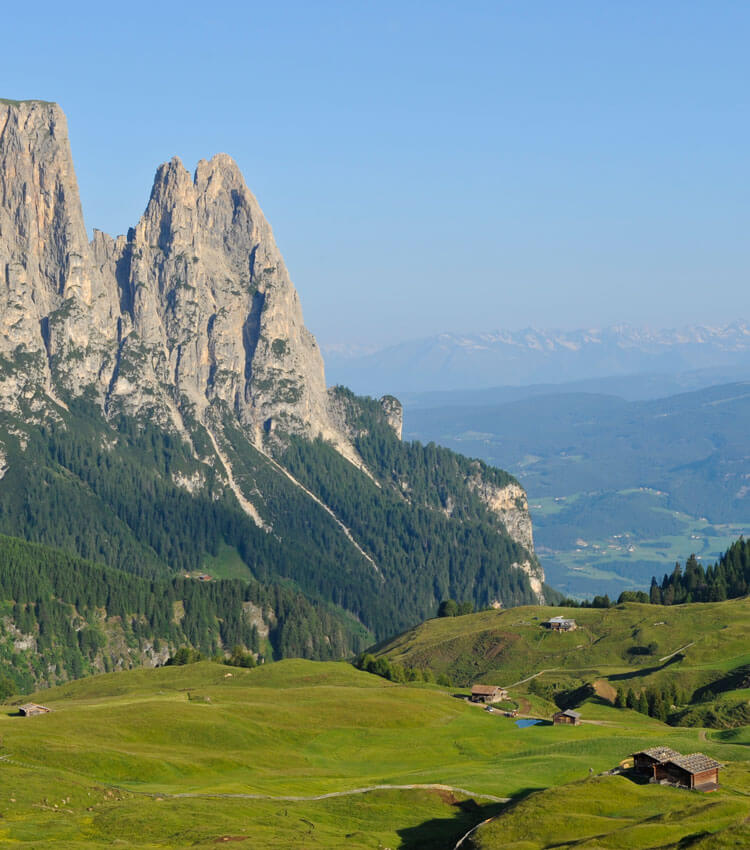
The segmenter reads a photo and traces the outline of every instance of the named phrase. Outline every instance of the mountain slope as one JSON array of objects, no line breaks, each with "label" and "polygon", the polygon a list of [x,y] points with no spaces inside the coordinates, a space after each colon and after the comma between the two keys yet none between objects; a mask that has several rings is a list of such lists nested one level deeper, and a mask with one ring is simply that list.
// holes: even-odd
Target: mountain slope
[{"label": "mountain slope", "polygon": [[326,388],[321,354],[304,324],[298,298],[264,216],[233,161],[223,153],[199,164],[192,178],[176,158],[158,168],[148,205],[138,226],[117,239],[98,232],[87,244],[63,114],[54,103],[0,103],[0,268],[8,285],[0,291],[0,449],[3,477],[0,487],[0,532],[43,543],[149,578],[202,568],[217,552],[229,550],[257,581],[290,580],[312,599],[328,601],[349,611],[379,638],[428,616],[446,595],[504,605],[542,601],[544,574],[535,555],[524,490],[509,475],[440,451],[400,443],[401,409],[396,399],[369,400]]},{"label": "mountain slope", "polygon": [[270,660],[291,655],[319,659],[338,658],[365,642],[368,633],[360,624],[329,604],[312,602],[289,586],[232,580],[207,583],[182,575],[148,580],[71,556],[59,550],[0,535],[0,675],[11,680],[15,692],[27,692],[88,674],[133,667],[163,665],[180,647],[191,648],[211,657],[230,653],[236,648]]}]

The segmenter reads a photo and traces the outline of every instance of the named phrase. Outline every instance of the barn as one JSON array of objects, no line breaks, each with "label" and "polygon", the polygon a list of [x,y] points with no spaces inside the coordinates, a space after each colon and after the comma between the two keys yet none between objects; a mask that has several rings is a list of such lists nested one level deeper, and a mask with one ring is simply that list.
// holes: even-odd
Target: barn
[{"label": "barn", "polygon": [[722,765],[717,761],[701,753],[694,753],[687,755],[677,755],[655,768],[655,778],[659,781],[665,780],[671,783],[684,787],[702,791],[710,791],[715,790],[719,787],[718,776],[719,769]]},{"label": "barn", "polygon": [[503,687],[488,685],[477,684],[472,686],[470,701],[477,703],[484,703],[488,704],[507,699],[508,693]]},{"label": "barn", "polygon": [[580,725],[581,721],[581,714],[573,710],[569,709],[567,710],[559,711],[553,715],[553,723],[556,725]]},{"label": "barn", "polygon": [[49,713],[50,709],[41,705],[30,703],[19,706],[19,714],[23,716],[28,717]]},{"label": "barn", "polygon": [[542,625],[547,628],[554,631],[573,631],[577,629],[577,624],[575,620],[570,618],[566,618],[561,616],[557,616],[543,622]]}]

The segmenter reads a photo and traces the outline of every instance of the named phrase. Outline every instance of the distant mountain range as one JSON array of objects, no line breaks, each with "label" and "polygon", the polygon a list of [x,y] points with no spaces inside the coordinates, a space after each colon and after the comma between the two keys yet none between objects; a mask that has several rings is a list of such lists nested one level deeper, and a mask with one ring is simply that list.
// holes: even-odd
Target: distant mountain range
[{"label": "distant mountain range", "polygon": [[362,393],[374,394],[476,389],[505,385],[517,386],[542,383],[557,383],[636,374],[669,375],[688,373],[683,390],[741,379],[750,374],[750,325],[742,320],[725,326],[696,326],[673,330],[655,330],[623,324],[601,329],[586,329],[570,331],[529,329],[470,334],[446,333],[423,339],[408,341],[377,350],[339,345],[325,346],[328,381],[347,385]]}]

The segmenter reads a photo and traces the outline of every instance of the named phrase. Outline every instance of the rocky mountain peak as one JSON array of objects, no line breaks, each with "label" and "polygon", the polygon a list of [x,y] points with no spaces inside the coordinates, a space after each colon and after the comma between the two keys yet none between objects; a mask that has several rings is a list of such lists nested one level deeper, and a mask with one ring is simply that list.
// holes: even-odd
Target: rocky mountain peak
[{"label": "rocky mountain peak", "polygon": [[[192,178],[177,156],[157,169],[145,214],[127,236],[114,238],[98,231],[88,245],[63,111],[55,103],[0,101],[0,265],[6,284],[0,296],[4,334],[0,353],[13,363],[21,351],[34,357],[34,383],[51,399],[93,391],[107,412],[143,413],[181,430],[183,416],[232,415],[258,447],[269,434],[284,431],[326,436],[352,457],[346,438],[332,426],[328,412],[322,357],[314,339],[304,325],[300,303],[265,217],[232,158],[223,153],[199,162]],[[7,402],[19,387],[16,373],[12,391],[0,393]]]}]

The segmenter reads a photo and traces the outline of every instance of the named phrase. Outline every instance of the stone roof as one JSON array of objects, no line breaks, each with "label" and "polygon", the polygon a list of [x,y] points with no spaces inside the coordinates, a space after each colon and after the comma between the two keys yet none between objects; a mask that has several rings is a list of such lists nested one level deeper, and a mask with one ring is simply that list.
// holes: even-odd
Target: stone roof
[{"label": "stone roof", "polygon": [[503,690],[498,686],[478,684],[472,686],[472,694],[483,695],[491,695],[495,693],[499,690]]},{"label": "stone roof", "polygon": [[573,710],[568,709],[568,710],[561,711],[556,714],[563,715],[571,717],[577,719],[581,717],[581,713]]},{"label": "stone roof", "polygon": [[683,758],[683,756],[677,751],[665,746],[656,746],[636,753],[635,755],[645,755],[661,763],[674,759],[676,757]]},{"label": "stone roof", "polygon": [[669,762],[680,767],[689,773],[693,774],[718,768],[722,766],[719,762],[701,753],[694,753],[687,755],[679,755],[669,758]]}]

